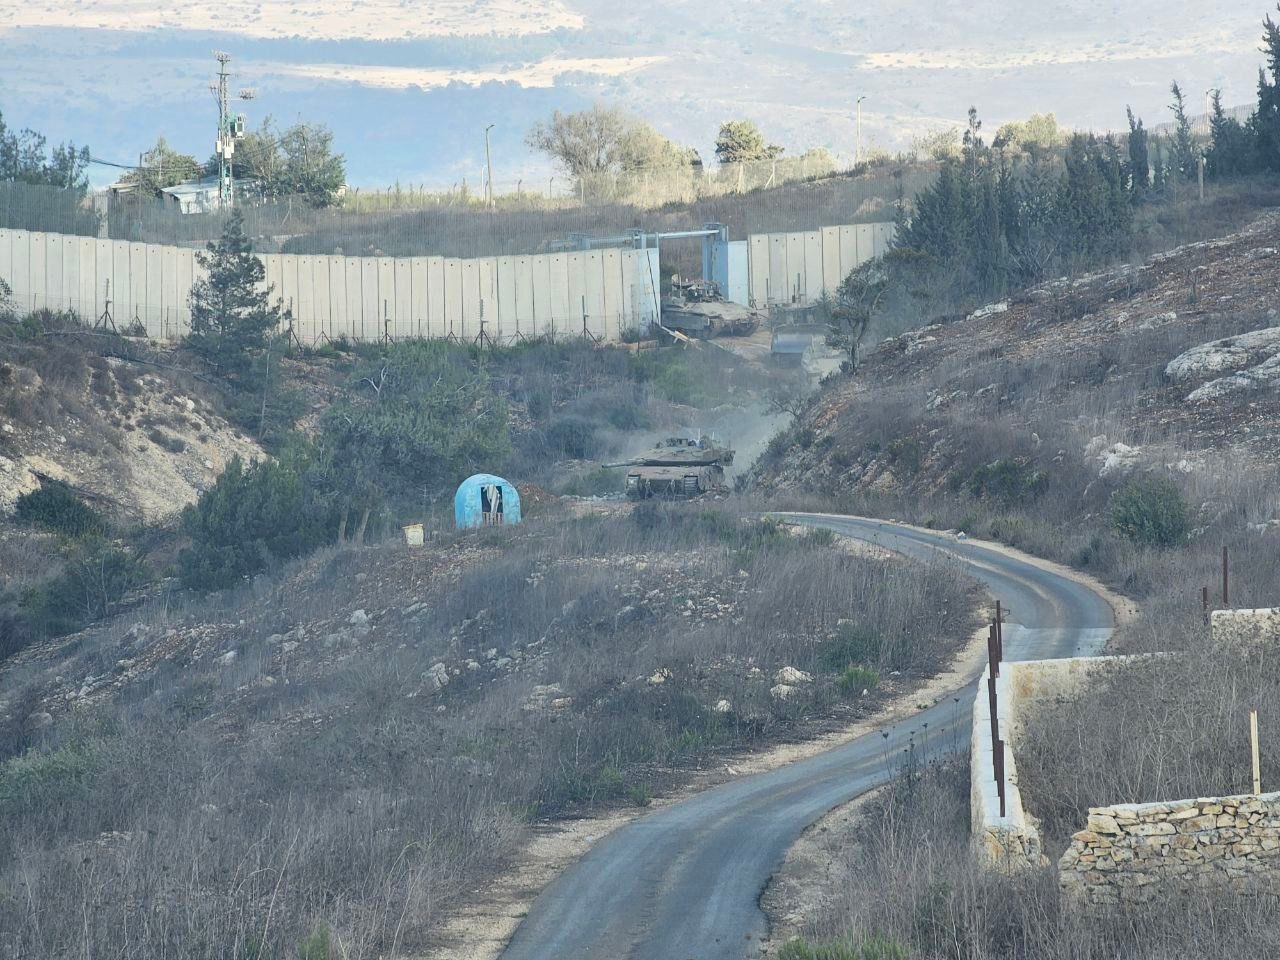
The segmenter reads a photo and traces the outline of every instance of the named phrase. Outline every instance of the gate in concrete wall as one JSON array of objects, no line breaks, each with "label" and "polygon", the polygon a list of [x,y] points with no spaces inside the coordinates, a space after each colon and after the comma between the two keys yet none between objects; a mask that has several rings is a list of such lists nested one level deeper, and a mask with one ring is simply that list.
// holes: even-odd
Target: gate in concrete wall
[{"label": "gate in concrete wall", "polygon": [[764,308],[772,304],[787,303],[807,304],[834,294],[843,280],[854,268],[887,252],[893,243],[895,227],[892,222],[831,226],[804,232],[753,234],[743,241],[718,241],[713,244],[712,262],[714,271],[710,278],[716,280],[727,299],[743,305]]}]

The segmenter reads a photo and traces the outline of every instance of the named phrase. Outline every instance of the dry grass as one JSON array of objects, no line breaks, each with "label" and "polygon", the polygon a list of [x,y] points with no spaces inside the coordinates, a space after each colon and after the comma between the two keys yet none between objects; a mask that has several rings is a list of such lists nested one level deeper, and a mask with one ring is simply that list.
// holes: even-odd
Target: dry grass
[{"label": "dry grass", "polygon": [[[971,587],[953,572],[847,554],[820,535],[802,540],[767,524],[691,505],[625,518],[527,526],[440,541],[416,559],[395,546],[321,553],[277,578],[185,606],[157,601],[141,615],[10,665],[0,688],[8,717],[0,741],[21,752],[0,766],[0,952],[16,957],[251,957],[292,955],[316,929],[328,929],[336,953],[349,957],[410,956],[428,940],[444,909],[508,860],[530,820],[619,803],[643,803],[713,755],[797,734],[824,717],[854,718],[877,699],[844,696],[830,651],[844,628],[886,640],[881,650],[908,674],[926,672],[971,630]],[[86,674],[111,677],[110,686],[74,712],[64,712],[55,673],[78,685]],[[769,696],[774,671],[784,664],[815,670],[818,676],[784,703]],[[446,663],[450,683],[436,692],[427,676],[435,663]],[[52,727],[33,728],[27,717],[45,709],[58,715]],[[347,626],[354,608],[370,613],[369,633]],[[720,698],[733,702],[728,713],[711,709]],[[300,645],[284,654],[283,632]]]},{"label": "dry grass", "polygon": [[979,869],[968,845],[968,760],[961,758],[935,766],[905,768],[883,797],[872,804],[858,826],[858,842],[837,865],[836,881],[844,892],[826,913],[811,920],[804,936],[812,942],[843,941],[855,944],[896,945],[901,952],[866,953],[861,956],[927,957],[936,960],[1193,960],[1208,956],[1269,957],[1279,935],[1272,903],[1264,899],[1204,898],[1175,903],[1161,913],[1131,914],[1109,920],[1080,918],[1060,911],[1055,870],[1046,868],[1007,876]]}]

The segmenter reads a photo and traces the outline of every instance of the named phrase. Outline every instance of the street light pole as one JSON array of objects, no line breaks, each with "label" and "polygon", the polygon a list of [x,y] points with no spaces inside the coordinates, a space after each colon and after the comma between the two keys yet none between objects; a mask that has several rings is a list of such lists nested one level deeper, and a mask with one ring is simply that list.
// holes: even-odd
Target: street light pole
[{"label": "street light pole", "polygon": [[856,135],[855,156],[855,168],[861,161],[862,123],[862,102],[867,98],[865,94],[858,97],[856,102],[857,110]]},{"label": "street light pole", "polygon": [[494,206],[494,197],[492,173],[492,168],[490,144],[490,132],[496,124],[489,124],[485,129],[485,144],[486,156],[488,205],[492,209]]}]

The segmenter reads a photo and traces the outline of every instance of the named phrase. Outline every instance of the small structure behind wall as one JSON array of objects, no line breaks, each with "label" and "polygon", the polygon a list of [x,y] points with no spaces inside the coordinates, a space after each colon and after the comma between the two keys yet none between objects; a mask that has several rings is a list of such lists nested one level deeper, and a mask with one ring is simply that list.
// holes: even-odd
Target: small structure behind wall
[{"label": "small structure behind wall", "polygon": [[514,524],[521,523],[521,507],[519,494],[515,486],[503,478],[489,474],[476,474],[464,480],[455,493],[455,521],[458,529]]}]

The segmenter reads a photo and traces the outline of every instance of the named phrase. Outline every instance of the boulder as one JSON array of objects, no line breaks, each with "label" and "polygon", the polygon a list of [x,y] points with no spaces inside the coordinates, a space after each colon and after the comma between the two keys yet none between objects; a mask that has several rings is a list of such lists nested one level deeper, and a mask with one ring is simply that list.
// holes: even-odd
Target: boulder
[{"label": "boulder", "polygon": [[354,626],[367,624],[370,618],[364,609],[357,609],[348,617],[348,623]]},{"label": "boulder", "polygon": [[431,683],[436,690],[443,689],[449,682],[449,673],[445,664],[441,662],[437,662],[430,667],[423,675],[424,680]]},{"label": "boulder", "polygon": [[1260,362],[1280,353],[1280,328],[1271,327],[1209,342],[1187,350],[1166,365],[1165,374],[1170,380],[1181,382],[1241,369]]},{"label": "boulder", "polygon": [[714,713],[726,714],[732,712],[732,705],[730,701],[726,699],[721,699],[716,702],[713,708]]},{"label": "boulder", "polygon": [[1217,399],[1228,394],[1250,390],[1280,386],[1280,352],[1259,364],[1225,377],[1213,380],[1194,390],[1186,399],[1190,402],[1198,402]]},{"label": "boulder", "polygon": [[774,686],[770,689],[770,693],[773,698],[780,701],[787,701],[798,689],[796,686],[779,683]]},{"label": "boulder", "polygon": [[774,677],[775,683],[794,686],[803,683],[808,683],[812,681],[812,675],[806,672],[799,670],[792,666],[784,666],[775,673]]},{"label": "boulder", "polygon": [[1007,312],[1009,308],[1009,303],[1006,301],[986,305],[974,311],[966,318],[971,321],[984,319],[991,316]]}]

